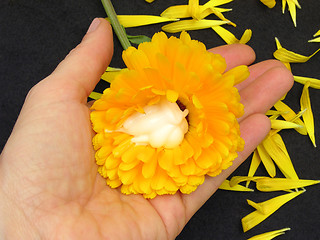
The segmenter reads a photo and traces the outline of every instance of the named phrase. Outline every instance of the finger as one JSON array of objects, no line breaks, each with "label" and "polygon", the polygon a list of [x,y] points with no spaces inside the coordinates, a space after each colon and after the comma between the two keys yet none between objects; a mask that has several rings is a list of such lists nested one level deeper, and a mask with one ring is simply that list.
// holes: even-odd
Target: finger
[{"label": "finger", "polygon": [[219,187],[226,178],[248,157],[256,147],[265,137],[268,133],[270,129],[270,121],[265,115],[261,114],[255,114],[242,121],[240,125],[241,133],[242,138],[245,140],[245,146],[243,151],[239,153],[237,159],[235,159],[232,166],[222,172],[222,173],[215,177],[206,177],[206,179],[202,185],[200,185],[196,191],[188,195],[183,195],[184,205],[185,203],[186,215],[187,219],[190,219],[195,212],[202,206]]},{"label": "finger", "polygon": [[272,107],[282,96],[289,91],[293,84],[293,78],[292,74],[288,69],[284,67],[278,67],[272,68],[260,76],[239,92],[241,97],[241,101],[244,106],[244,115],[238,120],[240,121],[250,115],[254,113],[264,113]]},{"label": "finger", "polygon": [[209,51],[216,54],[220,54],[221,56],[225,58],[227,65],[227,69],[225,70],[228,70],[239,65],[250,65],[255,59],[255,53],[252,48],[247,45],[241,44],[232,44],[230,45],[225,45],[210,49]]},{"label": "finger", "polygon": [[[112,32],[110,24],[104,19],[100,18],[94,19],[82,41],[76,48],[72,50],[66,58],[61,62],[53,73],[46,79],[47,85],[50,84],[56,88],[62,89],[67,88],[70,90],[71,94],[75,93],[75,97],[85,101],[100,79],[101,76],[110,62],[113,52],[113,47]],[[74,95],[70,95],[71,98]]]},{"label": "finger", "polygon": [[284,65],[283,63],[277,60],[271,59],[269,60],[263,61],[250,66],[249,65],[249,70],[250,74],[248,78],[244,81],[236,85],[237,89],[240,90],[246,87],[252,82],[267,71],[271,69],[272,68],[279,67],[283,67]]}]

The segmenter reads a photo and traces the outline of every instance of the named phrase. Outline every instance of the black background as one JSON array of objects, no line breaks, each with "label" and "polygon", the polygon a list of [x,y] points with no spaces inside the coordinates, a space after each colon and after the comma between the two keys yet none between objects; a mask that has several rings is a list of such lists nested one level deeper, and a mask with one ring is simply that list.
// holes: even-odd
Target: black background
[{"label": "black background", "polygon": [[[92,20],[96,17],[106,17],[105,13],[99,0],[1,0],[0,5],[0,140],[0,149],[2,149],[13,127],[26,95],[30,88],[52,72],[56,66],[81,40]],[[307,187],[306,192],[284,206],[274,214],[256,227],[246,233],[242,232],[240,219],[254,210],[246,202],[247,198],[257,202],[269,199],[283,193],[262,193],[257,191],[252,193],[239,193],[219,190],[195,215],[190,221],[177,239],[206,239],[231,240],[246,239],[257,234],[290,226],[291,230],[277,239],[313,240],[320,239],[320,208],[319,204],[320,194],[319,186]],[[320,0],[299,1],[303,9],[297,9],[297,28],[294,27],[287,9],[283,15],[281,11],[281,1],[278,0],[275,8],[269,9],[257,0],[236,0],[222,7],[233,8],[232,12],[226,13],[225,16],[237,24],[237,28],[226,26],[239,38],[246,28],[253,29],[253,36],[249,44],[256,52],[258,61],[274,58],[272,54],[276,48],[274,37],[278,37],[285,48],[308,56],[320,47],[320,43],[311,43],[307,42],[320,27]],[[291,130],[281,132],[299,177],[307,179],[320,179],[320,155],[318,149],[313,147],[307,136],[302,136]],[[176,4],[186,4],[187,0],[156,0],[151,5],[142,0],[114,0],[114,6],[118,14],[151,14],[158,15],[169,6]],[[320,78],[320,55],[318,54],[305,64],[296,64],[292,65],[294,75],[306,76]],[[208,48],[224,44],[220,37],[211,30],[190,31],[191,37],[204,42]],[[311,102],[315,119],[316,141],[320,144],[319,134],[320,130],[320,90],[310,89]],[[303,85],[296,83],[284,101],[296,111],[300,110],[299,101]],[[157,25],[127,29],[128,35],[143,34],[150,36],[161,30],[161,23]],[[118,67],[123,67],[119,42],[115,38],[115,51],[111,66]],[[247,161],[233,174],[240,175],[246,175],[251,162]],[[96,90],[101,91],[107,86],[103,83],[99,83]],[[266,174],[265,170],[260,167],[259,174]]]}]

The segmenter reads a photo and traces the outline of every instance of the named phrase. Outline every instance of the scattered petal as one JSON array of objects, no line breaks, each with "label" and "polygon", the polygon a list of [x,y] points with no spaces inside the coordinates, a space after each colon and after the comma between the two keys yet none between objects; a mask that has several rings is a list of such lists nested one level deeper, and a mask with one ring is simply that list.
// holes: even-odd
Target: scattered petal
[{"label": "scattered petal", "polygon": [[319,51],[320,51],[320,48],[312,54],[310,56],[306,56],[299,54],[295,53],[284,48],[279,48],[273,53],[274,57],[282,62],[297,63],[305,63]]},{"label": "scattered petal", "polygon": [[260,0],[263,4],[270,8],[272,8],[276,5],[276,1],[274,0]]},{"label": "scattered petal", "polygon": [[285,129],[290,129],[303,128],[303,126],[293,122],[282,120],[271,119],[271,128],[274,129],[280,130]]},{"label": "scattered petal", "polygon": [[219,189],[233,191],[237,191],[250,192],[254,191],[254,190],[243,186],[238,184],[231,187],[230,184],[229,180],[225,180],[220,186]]},{"label": "scattered petal", "polygon": [[267,192],[274,191],[288,190],[293,189],[306,187],[311,185],[318,184],[320,181],[316,180],[293,179],[284,178],[262,178],[256,180],[256,186],[259,191]]},{"label": "scattered petal", "polygon": [[303,193],[305,191],[297,191],[299,192],[294,192],[282,195],[260,203],[255,203],[249,200],[250,205],[256,208],[257,210],[253,212],[242,218],[241,223],[242,221],[243,231],[245,232],[251,229],[263,221],[271,215],[286,203]]},{"label": "scattered petal", "polygon": [[299,179],[294,168],[286,148],[284,143],[280,135],[278,134],[272,134],[274,135],[269,135],[262,143],[265,149],[270,156],[284,175],[286,177],[292,179]]},{"label": "scattered petal", "polygon": [[309,94],[309,90],[310,82],[306,82],[306,83],[304,86],[300,100],[301,110],[305,110],[305,112],[302,116],[309,136],[314,146],[315,148],[316,146],[315,138],[314,125],[314,120],[312,111],[311,106]]},{"label": "scattered petal", "polygon": [[[248,173],[248,177],[253,177],[261,162],[261,159],[257,151],[257,148],[256,151],[255,149],[252,157],[251,162]],[[246,183],[246,187],[248,187],[250,183],[250,181],[249,179]]]},{"label": "scattered petal", "polygon": [[281,235],[285,234],[285,231],[292,230],[289,228],[283,228],[283,229],[272,231],[257,235],[250,238],[247,240],[269,240],[273,239],[278,236]]},{"label": "scattered petal", "polygon": [[159,16],[147,15],[117,15],[119,21],[121,25],[125,28],[135,27],[154,24],[165,22],[174,21],[176,21],[180,19],[175,19],[167,18]]},{"label": "scattered petal", "polygon": [[242,36],[240,40],[237,39],[231,32],[220,26],[216,26],[211,28],[228,44],[233,44],[238,43],[245,44],[250,40],[252,35],[252,31],[249,29],[245,30],[245,31]]},{"label": "scattered petal", "polygon": [[101,93],[94,92],[90,92],[92,93],[88,96],[91,98],[95,100],[100,99],[102,95]]},{"label": "scattered petal", "polygon": [[301,134],[303,135],[307,135],[307,131],[306,130],[305,125],[302,120],[298,116],[290,107],[280,100],[273,106],[279,111],[280,111],[280,114],[285,120],[294,122],[303,127],[301,128],[296,128],[295,130]]},{"label": "scattered petal", "polygon": [[306,77],[298,76],[294,76],[294,80],[299,83],[304,84],[306,84],[308,81],[310,84],[310,86],[309,87],[317,89],[320,89],[320,80],[315,78]]},{"label": "scattered petal", "polygon": [[176,22],[168,24],[162,27],[162,30],[171,33],[175,33],[183,31],[187,31],[194,30],[204,29],[229,23],[229,21],[215,20],[208,20],[204,19],[200,20],[196,20],[192,19],[193,20],[183,20]]}]

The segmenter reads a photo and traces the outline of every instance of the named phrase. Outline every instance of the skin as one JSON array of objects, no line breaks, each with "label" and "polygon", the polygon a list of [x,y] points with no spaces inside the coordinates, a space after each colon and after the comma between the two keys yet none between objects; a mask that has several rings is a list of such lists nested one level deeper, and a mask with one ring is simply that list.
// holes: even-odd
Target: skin
[{"label": "skin", "polygon": [[[270,128],[270,123],[264,114],[271,106],[291,88],[293,81],[291,73],[279,62],[271,60],[255,64],[249,67],[251,74],[249,78],[238,86],[245,109],[245,115],[239,119],[242,136],[246,143],[245,148],[230,168],[213,178],[207,177],[205,181],[196,191],[189,195],[176,194],[171,196],[159,196],[152,200],[147,200],[139,195],[124,196],[118,190],[107,187],[104,180],[97,172],[91,140],[93,134],[89,118],[90,111],[86,103],[88,94],[92,91],[111,60],[113,46],[111,28],[104,19],[96,19],[80,44],[61,62],[53,73],[33,87],[29,93],[10,137],[0,157],[0,239],[168,239],[174,239],[181,231],[190,218],[217,189],[224,179],[230,175],[250,154],[266,135]],[[219,47],[209,50],[225,57],[229,69],[242,64],[250,65],[255,60],[255,53],[249,46],[237,44]]]}]

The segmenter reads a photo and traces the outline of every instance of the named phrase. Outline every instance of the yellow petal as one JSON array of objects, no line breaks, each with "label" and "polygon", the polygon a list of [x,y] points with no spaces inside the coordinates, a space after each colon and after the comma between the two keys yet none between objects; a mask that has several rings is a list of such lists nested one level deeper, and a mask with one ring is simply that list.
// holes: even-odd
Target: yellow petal
[{"label": "yellow petal", "polygon": [[171,19],[178,19],[191,17],[191,15],[189,11],[189,6],[187,5],[178,5],[176,6],[171,6],[166,9],[162,12],[160,16],[163,17]]},{"label": "yellow petal", "polygon": [[270,156],[263,145],[264,144],[259,144],[257,147],[257,151],[260,157],[262,162],[266,169],[269,175],[269,176],[274,177],[276,174],[276,170],[275,165]]},{"label": "yellow petal", "polygon": [[[278,49],[282,48],[281,44],[278,38],[276,37],[275,36],[276,45],[277,49]],[[286,67],[287,69],[291,71],[291,68],[290,63],[281,61]]]},{"label": "yellow petal", "polygon": [[252,191],[250,192],[254,191],[254,190],[243,186],[238,184],[231,187],[230,184],[229,180],[225,180],[220,186],[219,189],[233,191],[246,191],[244,192]]},{"label": "yellow petal", "polygon": [[276,5],[276,1],[274,0],[260,0],[263,4],[270,8],[272,8]]},{"label": "yellow petal", "polygon": [[151,3],[155,0],[145,0],[146,2]]},{"label": "yellow petal", "polygon": [[287,0],[289,11],[293,22],[295,27],[297,26],[296,21],[296,3],[292,0]]},{"label": "yellow petal", "polygon": [[293,122],[283,120],[279,120],[271,119],[271,127],[272,129],[276,129],[280,130],[283,129],[289,129],[302,128],[303,126]]},{"label": "yellow petal", "polygon": [[309,87],[317,89],[320,89],[320,80],[315,78],[306,77],[298,76],[294,76],[294,80],[299,83],[304,84],[306,84],[308,81],[310,84],[310,86]]},{"label": "yellow petal", "polygon": [[102,95],[101,93],[93,92],[91,92],[89,96],[91,98],[95,100],[100,99]]},{"label": "yellow petal", "polygon": [[303,127],[301,128],[296,128],[295,130],[300,133],[300,134],[305,135],[307,134],[306,130],[305,125],[299,117],[298,118],[296,113],[287,105],[281,101],[278,101],[274,106],[280,113],[281,115],[285,120],[294,122]]},{"label": "yellow petal", "polygon": [[126,28],[135,27],[153,24],[171,21],[176,21],[179,19],[173,19],[159,16],[147,15],[117,15],[119,21],[122,26]]},{"label": "yellow petal", "polygon": [[196,20],[192,19],[193,20],[183,20],[176,22],[168,24],[162,27],[162,30],[171,33],[175,33],[183,31],[195,30],[204,29],[224,24],[229,23],[229,21],[213,20],[208,20],[204,19],[200,20]]},{"label": "yellow petal", "polygon": [[[253,177],[261,162],[261,159],[257,151],[258,150],[255,150],[252,157],[251,162],[248,173],[248,177]],[[249,185],[250,181],[249,179],[246,183],[246,187],[250,186]]]},{"label": "yellow petal", "polygon": [[242,221],[243,231],[245,232],[251,229],[263,221],[276,211],[283,205],[299,195],[305,191],[297,191],[299,192],[295,192],[282,195],[260,203],[255,204],[254,202],[250,201],[250,205],[255,207],[259,209],[249,214],[243,218],[242,217],[241,223]]},{"label": "yellow petal", "polygon": [[275,135],[271,135],[264,140],[263,143],[264,148],[279,168],[284,175],[286,177],[292,179],[299,179],[294,168],[284,143],[280,135],[278,134],[273,134]]},{"label": "yellow petal", "polygon": [[229,183],[231,187],[232,187],[242,182],[247,181],[255,181],[261,178],[265,178],[267,177],[256,176],[252,177],[244,176],[233,176],[230,181]]},{"label": "yellow petal", "polygon": [[262,178],[256,180],[256,186],[259,191],[267,192],[274,191],[286,190],[300,188],[316,184],[318,184],[320,181],[316,180],[309,180],[297,179],[277,178]]},{"label": "yellow petal", "polygon": [[284,231],[292,230],[289,228],[283,228],[283,229],[272,231],[257,235],[250,238],[247,240],[269,240],[273,239],[278,236],[281,235],[282,235],[286,232]]},{"label": "yellow petal", "polygon": [[252,30],[250,29],[246,29],[243,34],[239,41],[240,44],[245,44],[250,41],[250,40],[252,36]]},{"label": "yellow petal", "polygon": [[250,73],[247,66],[245,65],[241,65],[236,67],[235,67],[223,74],[224,77],[233,76],[234,76],[234,85],[241,83],[243,81],[249,77]]},{"label": "yellow petal", "polygon": [[242,36],[240,40],[237,39],[231,32],[224,28],[220,26],[216,26],[211,28],[228,44],[233,44],[238,43],[245,44],[250,40],[252,35],[252,31],[249,29],[245,30],[245,31]]},{"label": "yellow petal", "polygon": [[198,20],[202,19],[200,17],[200,15],[199,0],[189,0],[188,6],[189,10],[190,14],[191,12],[191,17]]},{"label": "yellow petal", "polygon": [[284,48],[279,48],[273,53],[274,57],[282,62],[297,63],[305,63],[319,51],[320,51],[320,48],[312,54],[310,56],[306,56],[299,54],[295,53]]},{"label": "yellow petal", "polygon": [[307,41],[310,42],[320,42],[320,37],[317,37],[317,38],[309,40]]},{"label": "yellow petal", "polygon": [[121,70],[124,71],[128,70],[127,69],[123,69],[123,70],[119,68],[116,68],[108,67],[106,71],[105,71],[101,77],[101,79],[110,83],[114,80],[115,77],[119,74]]},{"label": "yellow petal", "polygon": [[305,110],[305,112],[302,116],[309,136],[314,146],[315,148],[316,146],[314,129],[314,120],[312,111],[311,106],[309,94],[309,90],[310,82],[307,82],[304,86],[300,100],[301,110]]}]

